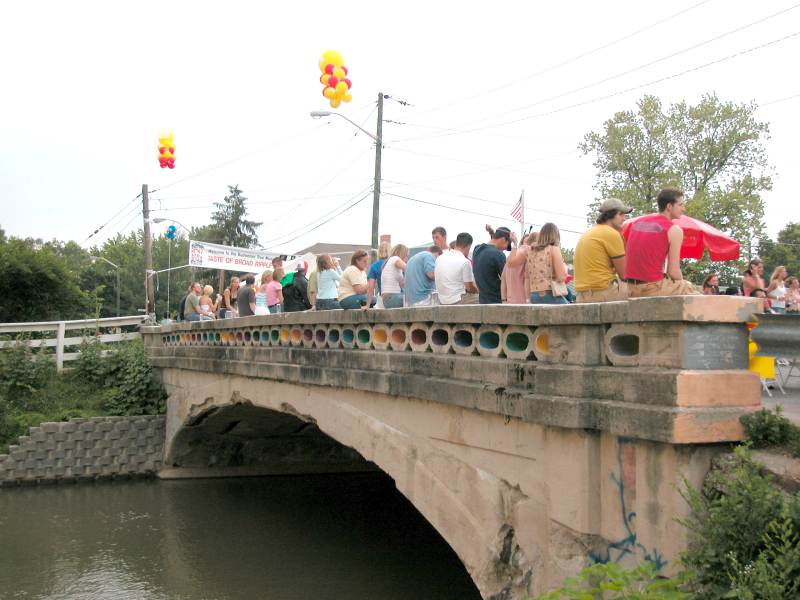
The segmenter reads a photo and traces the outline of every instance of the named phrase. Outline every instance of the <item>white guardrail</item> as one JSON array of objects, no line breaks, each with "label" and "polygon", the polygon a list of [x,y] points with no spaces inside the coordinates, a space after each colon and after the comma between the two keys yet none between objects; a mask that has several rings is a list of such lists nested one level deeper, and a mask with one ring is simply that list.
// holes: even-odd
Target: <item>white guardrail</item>
[{"label": "white guardrail", "polygon": [[[37,332],[42,333],[55,332],[55,338],[47,337],[40,339],[29,339],[24,342],[33,347],[55,347],[55,359],[58,372],[63,371],[63,362],[74,360],[79,356],[79,352],[64,353],[66,347],[77,346],[87,340],[97,340],[105,345],[140,338],[140,332],[130,332],[112,331],[125,326],[140,325],[144,322],[144,318],[141,314],[123,317],[78,320],[19,323],[0,323],[0,336]],[[66,336],[67,330],[93,330],[92,335]],[[13,346],[18,343],[16,340],[0,341],[0,349]]]}]

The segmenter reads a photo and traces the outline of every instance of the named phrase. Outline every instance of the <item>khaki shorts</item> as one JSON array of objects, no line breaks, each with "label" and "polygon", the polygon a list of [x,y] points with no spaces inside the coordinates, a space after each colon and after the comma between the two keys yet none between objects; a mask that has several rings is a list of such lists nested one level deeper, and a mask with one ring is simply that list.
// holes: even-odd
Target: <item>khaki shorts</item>
[{"label": "khaki shorts", "polygon": [[576,303],[590,303],[620,301],[627,300],[629,296],[628,284],[615,280],[605,289],[581,291],[576,292],[577,299]]},{"label": "khaki shorts", "polygon": [[461,298],[458,302],[454,303],[460,305],[474,304],[478,304],[478,294],[472,293],[466,293],[461,296]]},{"label": "khaki shorts", "polygon": [[629,298],[664,296],[697,295],[701,294],[691,282],[684,280],[674,280],[666,278],[658,281],[645,283],[628,283]]}]

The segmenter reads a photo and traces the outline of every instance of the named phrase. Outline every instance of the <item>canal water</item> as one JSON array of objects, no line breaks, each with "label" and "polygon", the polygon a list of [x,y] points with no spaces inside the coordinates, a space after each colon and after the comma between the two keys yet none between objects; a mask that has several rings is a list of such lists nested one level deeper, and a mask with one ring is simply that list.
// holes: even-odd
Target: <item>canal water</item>
[{"label": "canal water", "polygon": [[168,600],[480,600],[479,594],[453,551],[382,474],[162,481],[152,480],[0,489],[0,599],[97,600],[133,599]]}]

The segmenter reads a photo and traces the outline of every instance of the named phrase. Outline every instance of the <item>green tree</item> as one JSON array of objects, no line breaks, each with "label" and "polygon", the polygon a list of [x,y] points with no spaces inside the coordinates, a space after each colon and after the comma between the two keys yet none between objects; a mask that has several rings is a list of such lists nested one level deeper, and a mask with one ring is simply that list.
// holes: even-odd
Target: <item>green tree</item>
[{"label": "green tree", "polygon": [[[217,242],[226,245],[247,248],[257,245],[258,241],[257,229],[264,223],[246,220],[247,212],[246,203],[247,199],[237,186],[228,186],[229,194],[225,196],[221,202],[214,203],[216,209],[212,216],[211,230],[215,235]],[[219,289],[223,289],[225,282],[225,270],[219,270]]]},{"label": "green tree", "polygon": [[[755,105],[722,102],[713,94],[704,96],[694,107],[682,101],[665,109],[658,98],[647,95],[637,103],[637,110],[618,112],[605,123],[602,132],[589,132],[579,146],[584,154],[594,154],[599,198],[592,204],[590,213],[594,213],[601,198],[617,197],[634,207],[636,215],[656,211],[655,197],[662,187],[674,185],[687,191],[687,213],[702,220],[735,237],[742,245],[744,257],[749,258],[759,239],[764,237],[764,205],[760,193],[772,187],[763,142],[769,135],[768,125],[755,119]],[[724,283],[732,283],[741,271],[742,263],[712,263],[707,259],[685,265],[685,272],[696,279],[712,269],[719,272]]]},{"label": "green tree", "polygon": [[91,310],[88,293],[82,291],[77,274],[65,259],[59,256],[48,246],[41,246],[33,240],[11,238],[0,245],[0,290],[3,300],[0,304],[0,322],[20,322],[58,320],[82,318]]},{"label": "green tree", "polygon": [[788,223],[778,234],[776,243],[766,237],[759,242],[759,254],[765,265],[765,272],[767,279],[778,265],[786,266],[789,275],[800,276],[800,223]]}]

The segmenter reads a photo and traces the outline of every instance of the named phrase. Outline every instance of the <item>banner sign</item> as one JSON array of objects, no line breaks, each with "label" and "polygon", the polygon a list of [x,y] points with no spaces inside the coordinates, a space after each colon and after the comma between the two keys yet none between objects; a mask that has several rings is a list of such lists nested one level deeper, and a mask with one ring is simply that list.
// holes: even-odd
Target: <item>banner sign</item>
[{"label": "banner sign", "polygon": [[190,240],[189,245],[189,266],[196,267],[229,270],[244,272],[259,272],[272,266],[272,259],[279,255],[256,250],[245,249],[198,241]]}]

